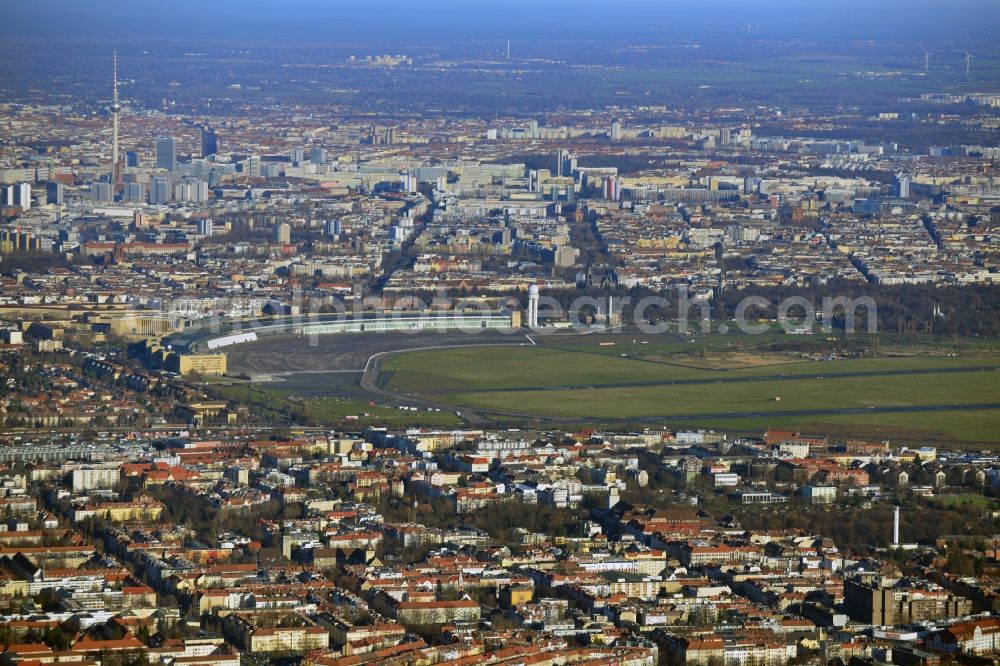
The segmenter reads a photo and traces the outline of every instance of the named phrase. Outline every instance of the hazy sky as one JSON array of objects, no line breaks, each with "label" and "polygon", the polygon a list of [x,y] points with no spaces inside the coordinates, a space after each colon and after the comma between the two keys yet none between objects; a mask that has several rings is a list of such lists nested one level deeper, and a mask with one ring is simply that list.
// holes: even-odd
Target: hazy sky
[{"label": "hazy sky", "polygon": [[662,36],[673,35],[676,25],[681,34],[706,31],[711,24],[718,34],[737,31],[739,26],[760,24],[760,36],[856,39],[956,39],[1000,35],[1000,0],[704,0],[699,2],[666,0],[391,0],[352,2],[341,0],[162,0],[158,2],[127,0],[7,0],[0,33],[33,36],[103,38],[113,35],[156,38],[183,37],[207,42],[268,38],[324,42],[404,39],[409,43],[432,42],[447,38],[580,39]]}]

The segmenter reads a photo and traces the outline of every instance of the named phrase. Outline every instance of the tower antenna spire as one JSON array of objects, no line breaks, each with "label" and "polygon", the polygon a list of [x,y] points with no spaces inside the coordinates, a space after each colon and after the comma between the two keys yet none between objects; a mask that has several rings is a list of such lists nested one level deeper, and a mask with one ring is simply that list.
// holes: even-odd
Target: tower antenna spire
[{"label": "tower antenna spire", "polygon": [[112,198],[117,194],[120,177],[119,144],[118,129],[119,115],[122,107],[119,101],[117,70],[117,49],[113,54],[113,98],[109,109],[112,115],[113,126],[112,129],[112,150],[110,179]]}]

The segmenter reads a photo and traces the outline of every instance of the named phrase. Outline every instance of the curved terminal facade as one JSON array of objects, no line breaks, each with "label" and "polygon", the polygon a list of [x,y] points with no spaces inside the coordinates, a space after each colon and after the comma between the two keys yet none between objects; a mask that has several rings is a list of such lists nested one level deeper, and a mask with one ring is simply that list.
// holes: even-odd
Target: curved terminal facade
[{"label": "curved terminal facade", "polygon": [[278,317],[273,319],[228,321],[223,323],[197,324],[181,333],[170,336],[163,342],[171,348],[182,353],[198,353],[219,350],[231,345],[254,341],[264,335],[319,335],[347,333],[465,330],[508,330],[521,328],[521,313],[515,310],[505,311],[407,312],[377,312]]},{"label": "curved terminal facade", "polygon": [[409,316],[385,316],[368,319],[347,318],[342,321],[304,325],[299,332],[304,335],[341,333],[382,332],[392,331],[505,329],[515,328],[510,313],[483,313],[473,314],[458,312],[444,316],[440,314]]}]

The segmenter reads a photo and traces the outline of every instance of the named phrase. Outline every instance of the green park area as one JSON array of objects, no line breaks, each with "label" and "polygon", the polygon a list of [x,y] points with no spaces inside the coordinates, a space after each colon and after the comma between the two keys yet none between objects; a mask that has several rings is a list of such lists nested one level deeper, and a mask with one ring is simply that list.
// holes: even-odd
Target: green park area
[{"label": "green park area", "polygon": [[268,385],[233,384],[226,386],[215,386],[214,391],[222,397],[248,406],[253,417],[265,422],[337,427],[354,429],[368,426],[401,428],[414,426],[433,427],[455,427],[461,424],[461,419],[450,409],[431,410],[425,409],[402,409],[392,400],[387,401],[377,400],[368,401],[338,396],[318,396],[302,397]]},{"label": "green park area", "polygon": [[1000,357],[988,347],[968,345],[959,354],[921,340],[908,355],[897,343],[886,355],[847,353],[838,340],[805,346],[805,351],[778,348],[778,338],[744,339],[733,336],[715,336],[692,342],[655,336],[636,337],[622,336],[543,336],[538,344],[516,347],[443,349],[402,354],[385,360],[380,384],[395,392],[472,409],[489,418],[612,424],[660,422],[679,427],[699,427],[758,433],[769,427],[797,428],[848,437],[878,437],[987,448],[995,443],[1000,427]]},{"label": "green park area", "polygon": [[933,505],[945,508],[957,508],[984,509],[995,508],[998,502],[994,499],[983,495],[969,494],[947,494],[943,495],[936,495],[931,502]]}]

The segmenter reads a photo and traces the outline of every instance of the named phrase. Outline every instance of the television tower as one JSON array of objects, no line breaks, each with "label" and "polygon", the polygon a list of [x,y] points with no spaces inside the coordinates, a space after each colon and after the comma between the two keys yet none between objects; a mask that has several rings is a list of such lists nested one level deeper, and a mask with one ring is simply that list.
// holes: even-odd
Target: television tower
[{"label": "television tower", "polygon": [[113,58],[113,99],[109,107],[113,121],[111,173],[112,198],[118,190],[120,179],[119,145],[118,132],[119,115],[122,108],[118,94],[117,69],[117,51],[115,51]]}]

